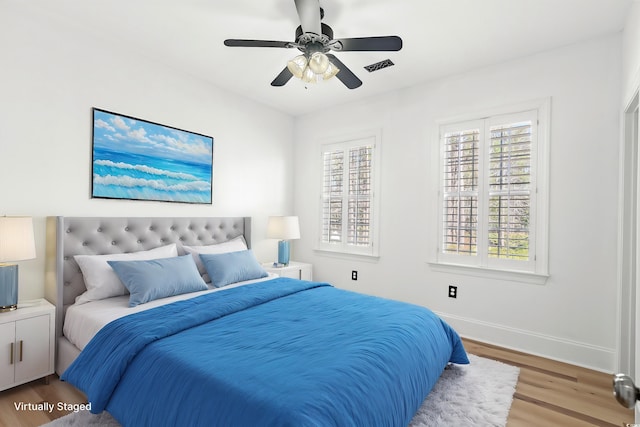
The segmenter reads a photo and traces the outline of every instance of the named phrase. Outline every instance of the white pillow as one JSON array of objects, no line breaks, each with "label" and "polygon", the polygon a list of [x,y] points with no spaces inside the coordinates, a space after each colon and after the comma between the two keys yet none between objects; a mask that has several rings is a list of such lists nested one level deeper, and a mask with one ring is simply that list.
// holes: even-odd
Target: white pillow
[{"label": "white pillow", "polygon": [[184,250],[188,253],[192,255],[200,273],[206,283],[212,282],[208,275],[205,267],[199,255],[202,254],[219,254],[232,252],[243,251],[248,249],[246,242],[243,236],[239,236],[231,240],[222,243],[204,246],[183,246]]},{"label": "white pillow", "polygon": [[101,255],[78,255],[74,256],[75,261],[77,262],[82,272],[87,290],[76,298],[75,304],[83,304],[87,302],[118,296],[124,295],[128,292],[113,269],[107,262],[111,260],[116,261],[147,260],[175,257],[179,256],[178,255],[176,243],[148,250],[130,253],[125,253]]}]

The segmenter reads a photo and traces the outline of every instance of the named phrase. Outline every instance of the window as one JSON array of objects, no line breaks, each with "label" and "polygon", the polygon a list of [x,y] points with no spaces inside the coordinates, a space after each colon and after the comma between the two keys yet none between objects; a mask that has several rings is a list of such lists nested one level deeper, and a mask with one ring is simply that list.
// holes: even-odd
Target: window
[{"label": "window", "polygon": [[437,252],[437,263],[465,266],[490,270],[529,273],[546,276],[547,272],[547,164],[546,157],[548,140],[547,133],[548,102],[537,108],[511,114],[497,114],[482,119],[443,123],[440,127],[440,137],[439,240]]},{"label": "window", "polygon": [[339,252],[377,256],[377,246],[375,236],[377,214],[376,191],[376,136],[372,136],[340,142],[324,144],[321,148],[322,170],[322,181],[319,249]]}]

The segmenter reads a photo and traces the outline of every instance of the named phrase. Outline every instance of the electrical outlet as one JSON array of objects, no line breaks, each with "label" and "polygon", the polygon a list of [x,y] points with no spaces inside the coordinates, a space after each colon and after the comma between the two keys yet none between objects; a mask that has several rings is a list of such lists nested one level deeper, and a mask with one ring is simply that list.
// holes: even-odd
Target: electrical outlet
[{"label": "electrical outlet", "polygon": [[353,270],[351,276],[352,280],[356,280],[358,279],[357,275],[358,277],[358,272],[355,270]]},{"label": "electrical outlet", "polygon": [[457,286],[451,285],[449,287],[448,296],[451,298],[457,298]]}]

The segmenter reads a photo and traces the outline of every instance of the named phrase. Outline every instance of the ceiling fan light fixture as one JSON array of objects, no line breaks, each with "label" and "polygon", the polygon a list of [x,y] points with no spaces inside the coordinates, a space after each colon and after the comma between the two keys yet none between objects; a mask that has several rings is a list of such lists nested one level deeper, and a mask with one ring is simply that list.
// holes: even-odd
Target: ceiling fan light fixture
[{"label": "ceiling fan light fixture", "polygon": [[306,83],[316,83],[317,81],[317,76],[315,72],[309,67],[307,66],[304,70],[301,80],[305,82]]},{"label": "ceiling fan light fixture", "polygon": [[328,80],[337,75],[340,70],[330,60],[328,56],[321,52],[314,52],[309,58],[305,55],[299,55],[287,62],[287,67],[292,75],[306,83],[315,83],[321,78],[324,80]]},{"label": "ceiling fan light fixture", "polygon": [[322,21],[324,13],[319,0],[294,0],[300,24],[296,29],[294,41],[239,39],[224,39],[224,45],[231,47],[261,47],[290,49],[295,48],[302,53],[287,62],[286,66],[271,83],[272,86],[281,87],[294,77],[308,83],[315,83],[321,79],[328,80],[335,76],[349,89],[356,89],[364,83],[343,63],[329,52],[369,52],[400,51],[403,46],[403,40],[398,36],[377,36],[342,38],[335,39],[333,29]]},{"label": "ceiling fan light fixture", "polygon": [[309,68],[316,74],[324,74],[327,70],[331,64],[329,58],[324,53],[320,52],[316,52],[311,55],[308,64]]},{"label": "ceiling fan light fixture", "polygon": [[329,64],[322,76],[324,80],[328,80],[337,75],[340,71],[341,70],[332,63],[330,61]]},{"label": "ceiling fan light fixture", "polygon": [[297,78],[302,78],[307,67],[308,62],[307,58],[303,55],[299,55],[287,62],[287,67],[292,74]]}]

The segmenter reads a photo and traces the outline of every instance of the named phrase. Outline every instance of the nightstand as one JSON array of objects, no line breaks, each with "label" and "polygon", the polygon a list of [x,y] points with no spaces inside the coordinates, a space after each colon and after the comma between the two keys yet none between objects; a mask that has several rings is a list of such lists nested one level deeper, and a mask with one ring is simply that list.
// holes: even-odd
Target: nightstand
[{"label": "nightstand", "polygon": [[55,337],[55,306],[44,299],[18,302],[18,308],[12,311],[0,313],[0,391],[47,376],[54,373]]},{"label": "nightstand", "polygon": [[267,263],[263,264],[263,267],[267,272],[279,275],[281,277],[287,277],[297,279],[311,281],[312,279],[312,264],[291,261],[287,266],[274,267],[273,263]]}]

